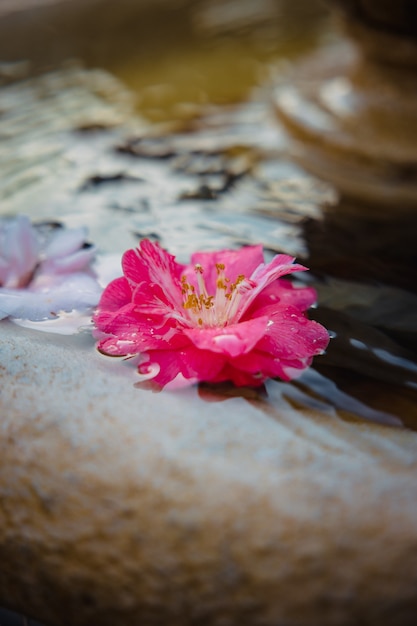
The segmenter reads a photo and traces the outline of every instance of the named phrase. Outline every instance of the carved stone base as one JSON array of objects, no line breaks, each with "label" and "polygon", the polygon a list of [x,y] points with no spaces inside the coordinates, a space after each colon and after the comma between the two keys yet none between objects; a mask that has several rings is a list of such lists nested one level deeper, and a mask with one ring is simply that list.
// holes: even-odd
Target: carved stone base
[{"label": "carved stone base", "polygon": [[417,84],[414,68],[382,65],[362,56],[353,44],[344,42],[322,51],[302,64],[275,91],[276,113],[293,139],[293,153],[296,160],[312,173],[335,184],[343,195],[380,207],[391,207],[398,211],[417,207]]}]

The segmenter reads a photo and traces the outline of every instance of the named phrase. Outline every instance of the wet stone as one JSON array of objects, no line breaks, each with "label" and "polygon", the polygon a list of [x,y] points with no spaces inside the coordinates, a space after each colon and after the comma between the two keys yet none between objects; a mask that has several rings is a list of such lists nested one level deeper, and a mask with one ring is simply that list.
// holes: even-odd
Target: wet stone
[{"label": "wet stone", "polygon": [[88,331],[69,337],[20,328],[6,321],[0,324],[0,603],[56,626],[197,625],[278,626],[413,625],[417,607],[417,433],[417,390],[414,249],[409,243],[413,218],[379,221],[339,202],[335,189],[313,178],[288,160],[285,140],[262,95],[239,106],[202,108],[199,118],[169,130],[150,127],[134,115],[128,95],[108,74],[72,68],[1,88],[0,94],[3,178],[1,214],[27,213],[36,221],[60,221],[72,227],[86,224],[101,253],[121,253],[144,236],[156,239],[185,262],[192,251],[262,243],[268,256],[277,251],[295,255],[313,271],[298,279],[318,288],[319,306],[310,314],[326,324],[334,337],[329,348],[299,380],[289,383],[271,380],[261,390],[236,389],[229,385],[201,385],[173,393],[140,384],[132,363],[100,356]]}]

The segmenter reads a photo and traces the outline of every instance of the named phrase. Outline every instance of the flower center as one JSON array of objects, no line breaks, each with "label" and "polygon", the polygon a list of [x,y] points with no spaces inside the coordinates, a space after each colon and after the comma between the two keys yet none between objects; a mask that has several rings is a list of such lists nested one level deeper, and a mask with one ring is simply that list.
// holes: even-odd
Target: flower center
[{"label": "flower center", "polygon": [[197,288],[188,282],[186,276],[182,276],[181,281],[182,292],[184,300],[183,305],[193,325],[205,328],[210,327],[223,327],[235,323],[238,317],[239,307],[243,294],[251,288],[251,283],[243,274],[238,276],[234,282],[227,278],[225,272],[225,265],[217,262],[216,267],[217,274],[215,294],[209,294],[204,279],[204,269],[199,263],[193,267],[196,274]]}]

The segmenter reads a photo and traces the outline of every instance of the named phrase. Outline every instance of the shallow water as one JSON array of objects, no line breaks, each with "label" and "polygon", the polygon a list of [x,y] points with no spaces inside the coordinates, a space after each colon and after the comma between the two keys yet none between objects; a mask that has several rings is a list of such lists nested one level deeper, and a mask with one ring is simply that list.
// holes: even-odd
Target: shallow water
[{"label": "shallow water", "polygon": [[[262,242],[268,255],[282,251],[295,255],[313,271],[303,279],[317,288],[320,302],[310,315],[327,326],[333,337],[326,354],[316,359],[313,368],[290,385],[272,381],[261,391],[235,390],[226,385],[210,388],[204,385],[197,392],[200,399],[214,401],[236,394],[261,405],[268,411],[276,405],[278,396],[296,411],[307,409],[346,420],[417,429],[417,311],[415,241],[416,217],[384,212],[384,216],[338,200],[337,191],[307,175],[287,159],[287,141],[270,107],[270,89],[283,63],[293,62],[299,54],[314,48],[330,28],[319,11],[302,4],[299,14],[286,3],[281,21],[271,19],[272,4],[261,3],[257,15],[233,14],[236,3],[228,2],[229,13],[211,12],[209,2],[201,12],[146,14],[140,42],[131,36],[98,37],[94,45],[88,43],[88,34],[94,31],[94,21],[86,20],[73,40],[70,27],[51,17],[50,39],[52,53],[47,62],[34,34],[22,51],[31,61],[34,74],[75,54],[87,65],[110,70],[135,93],[137,111],[152,122],[168,122],[137,131],[131,127],[102,131],[92,125],[74,133],[60,127],[56,88],[52,85],[51,109],[56,117],[61,145],[58,158],[72,162],[70,171],[62,164],[59,189],[46,173],[56,149],[55,135],[42,137],[42,128],[51,130],[45,105],[39,124],[31,125],[24,120],[40,114],[32,91],[28,90],[23,103],[19,85],[6,88],[11,103],[7,129],[14,120],[21,136],[19,150],[3,181],[4,212],[24,211],[39,219],[60,219],[72,226],[85,223],[103,252],[120,252],[134,244],[138,237],[154,237],[184,262],[195,248],[213,249]],[[39,147],[39,138],[44,147],[45,171],[37,173],[39,185],[24,187],[19,172],[32,174],[25,145]],[[67,102],[77,102],[77,90],[61,84]],[[60,37],[71,42],[62,48],[56,45]]]}]

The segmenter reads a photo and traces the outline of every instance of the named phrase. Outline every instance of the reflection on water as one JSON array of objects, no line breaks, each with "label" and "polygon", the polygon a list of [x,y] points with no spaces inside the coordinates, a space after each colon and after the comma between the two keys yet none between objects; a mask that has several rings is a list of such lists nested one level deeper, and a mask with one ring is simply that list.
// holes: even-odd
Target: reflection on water
[{"label": "reflection on water", "polygon": [[[283,402],[295,412],[307,409],[317,414],[417,429],[417,348],[415,216],[368,215],[363,208],[338,204],[336,191],[311,178],[288,160],[286,139],[271,112],[267,85],[249,96],[250,87],[262,85],[277,67],[276,62],[304,50],[314,34],[319,12],[308,3],[261,2],[256,13],[252,2],[199,2],[190,12],[146,10],[140,26],[121,21],[110,38],[101,33],[93,42],[87,37],[97,29],[94,12],[86,7],[78,34],[73,40],[74,23],[62,23],[58,12],[51,15],[50,50],[57,62],[75,53],[88,64],[110,69],[136,92],[138,110],[152,120],[174,120],[175,126],[140,129],[127,125],[109,131],[102,122],[86,124],[80,128],[71,116],[76,108],[87,109],[85,94],[96,82],[75,70],[67,70],[43,83],[3,88],[7,104],[4,131],[15,157],[7,159],[8,176],[2,188],[5,211],[28,212],[29,200],[33,217],[62,219],[70,225],[88,224],[92,237],[105,252],[119,252],[133,245],[138,237],[153,237],[184,261],[197,248],[213,249],[261,242],[269,253],[281,251],[293,254],[312,269],[311,275],[300,277],[317,288],[320,304],[310,315],[328,327],[334,337],[325,356],[317,358],[312,369],[290,385],[271,381],[263,391],[233,389],[229,386],[201,386],[197,393],[202,400],[219,401],[233,394],[259,404],[270,414]],[[22,46],[21,55],[32,60],[34,69],[45,67],[45,49],[39,45],[39,33],[32,33]],[[2,40],[9,56],[14,58],[11,38]],[[97,93],[106,91],[103,76]],[[40,145],[44,167],[39,170]],[[16,22],[21,33],[25,30],[22,22]],[[66,45],[57,46],[59,37]]]},{"label": "reflection on water", "polygon": [[[2,17],[0,8],[0,35],[1,61],[30,60],[30,72],[35,73],[56,67],[69,59],[80,59],[89,68],[105,68],[113,73],[135,92],[138,110],[152,121],[181,119],[198,114],[199,105],[210,103],[228,103],[241,101],[255,84],[260,84],[269,75],[274,62],[308,50],[317,39],[326,13],[320,0],[260,0],[185,0],[178,2],[171,0],[120,0],[116,3],[111,0],[99,0],[82,2],[39,0],[37,11],[12,13]],[[16,4],[27,2],[33,6],[32,0],[19,0]],[[4,70],[7,75],[12,70],[9,66]],[[15,67],[18,74],[23,67]]]}]

